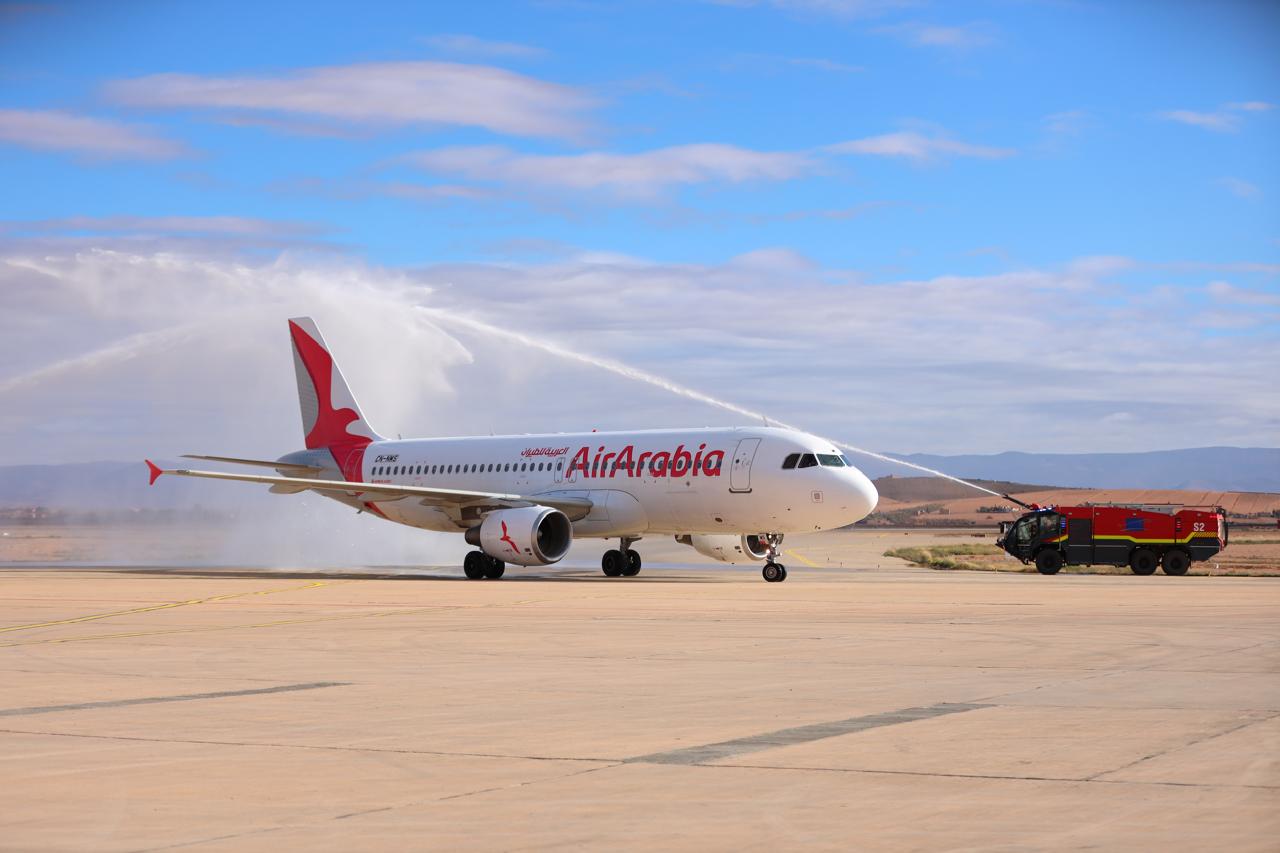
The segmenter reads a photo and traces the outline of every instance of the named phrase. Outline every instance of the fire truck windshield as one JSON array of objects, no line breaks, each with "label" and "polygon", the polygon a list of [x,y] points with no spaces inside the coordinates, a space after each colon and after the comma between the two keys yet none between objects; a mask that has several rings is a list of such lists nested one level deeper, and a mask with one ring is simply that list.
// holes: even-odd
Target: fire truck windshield
[{"label": "fire truck windshield", "polygon": [[1061,517],[1057,512],[1037,512],[1019,520],[1012,531],[1014,543],[1026,544],[1042,536],[1051,537],[1058,533]]}]

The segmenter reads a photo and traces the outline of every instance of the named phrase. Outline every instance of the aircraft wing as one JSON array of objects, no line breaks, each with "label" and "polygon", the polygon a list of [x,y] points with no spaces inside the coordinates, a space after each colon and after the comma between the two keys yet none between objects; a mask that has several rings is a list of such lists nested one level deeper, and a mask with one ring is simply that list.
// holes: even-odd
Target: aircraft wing
[{"label": "aircraft wing", "polygon": [[493,504],[504,506],[542,505],[561,510],[573,521],[587,516],[593,504],[588,499],[556,496],[535,496],[401,485],[247,474],[241,474],[183,469],[162,469],[147,459],[152,485],[160,475],[168,475],[269,484],[275,493],[295,493],[310,490],[325,492],[341,492],[365,502],[373,503],[418,497],[424,503],[455,506]]}]

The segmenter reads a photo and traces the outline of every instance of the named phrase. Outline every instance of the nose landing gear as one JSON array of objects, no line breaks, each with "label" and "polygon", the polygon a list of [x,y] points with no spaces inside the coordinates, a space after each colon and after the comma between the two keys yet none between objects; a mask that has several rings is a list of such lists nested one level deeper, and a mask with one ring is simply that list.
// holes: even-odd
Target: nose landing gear
[{"label": "nose landing gear", "polygon": [[776,561],[779,553],[778,546],[781,541],[781,536],[774,534],[763,534],[759,536],[759,541],[767,547],[767,561],[762,570],[762,576],[766,582],[776,583],[785,581],[787,577],[787,571],[785,566]]},{"label": "nose landing gear", "polygon": [[770,582],[781,582],[787,580],[787,572],[785,566],[772,562],[767,562],[762,571],[762,575],[765,581]]}]

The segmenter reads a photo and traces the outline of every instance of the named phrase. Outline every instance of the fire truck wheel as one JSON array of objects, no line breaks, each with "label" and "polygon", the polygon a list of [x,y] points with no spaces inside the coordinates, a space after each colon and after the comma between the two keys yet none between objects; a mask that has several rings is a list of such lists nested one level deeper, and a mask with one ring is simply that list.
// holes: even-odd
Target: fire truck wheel
[{"label": "fire truck wheel", "polygon": [[1133,573],[1144,576],[1153,574],[1157,568],[1158,562],[1156,555],[1150,549],[1140,548],[1133,552],[1130,559],[1130,566]]},{"label": "fire truck wheel", "polygon": [[1189,568],[1191,561],[1190,556],[1184,551],[1177,549],[1166,551],[1162,559],[1162,566],[1163,572],[1167,575],[1181,576],[1186,574]]},{"label": "fire truck wheel", "polygon": [[1035,561],[1037,569],[1041,574],[1050,575],[1056,574],[1062,568],[1064,561],[1061,553],[1055,550],[1047,549],[1037,554]]}]

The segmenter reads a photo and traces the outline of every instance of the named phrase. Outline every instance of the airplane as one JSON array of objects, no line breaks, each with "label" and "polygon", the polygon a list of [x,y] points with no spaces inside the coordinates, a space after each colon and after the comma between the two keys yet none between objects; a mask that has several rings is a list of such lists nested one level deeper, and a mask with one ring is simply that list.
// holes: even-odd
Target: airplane
[{"label": "airplane", "polygon": [[702,428],[389,440],[375,432],[361,411],[313,319],[302,317],[288,320],[306,448],[270,460],[191,454],[187,458],[274,469],[279,476],[161,468],[147,459],[151,486],[163,475],[259,483],[282,495],[311,491],[382,519],[416,528],[462,534],[473,549],[463,561],[467,579],[501,579],[506,565],[547,566],[562,560],[575,538],[619,539],[619,548],[604,553],[601,570],[608,577],[632,577],[640,573],[643,560],[631,546],[646,536],[669,535],[704,556],[727,563],[764,562],[762,577],[769,582],[786,581],[787,569],[778,559],[784,534],[846,527],[870,514],[879,498],[873,483],[828,441],[802,432],[774,427]]}]

